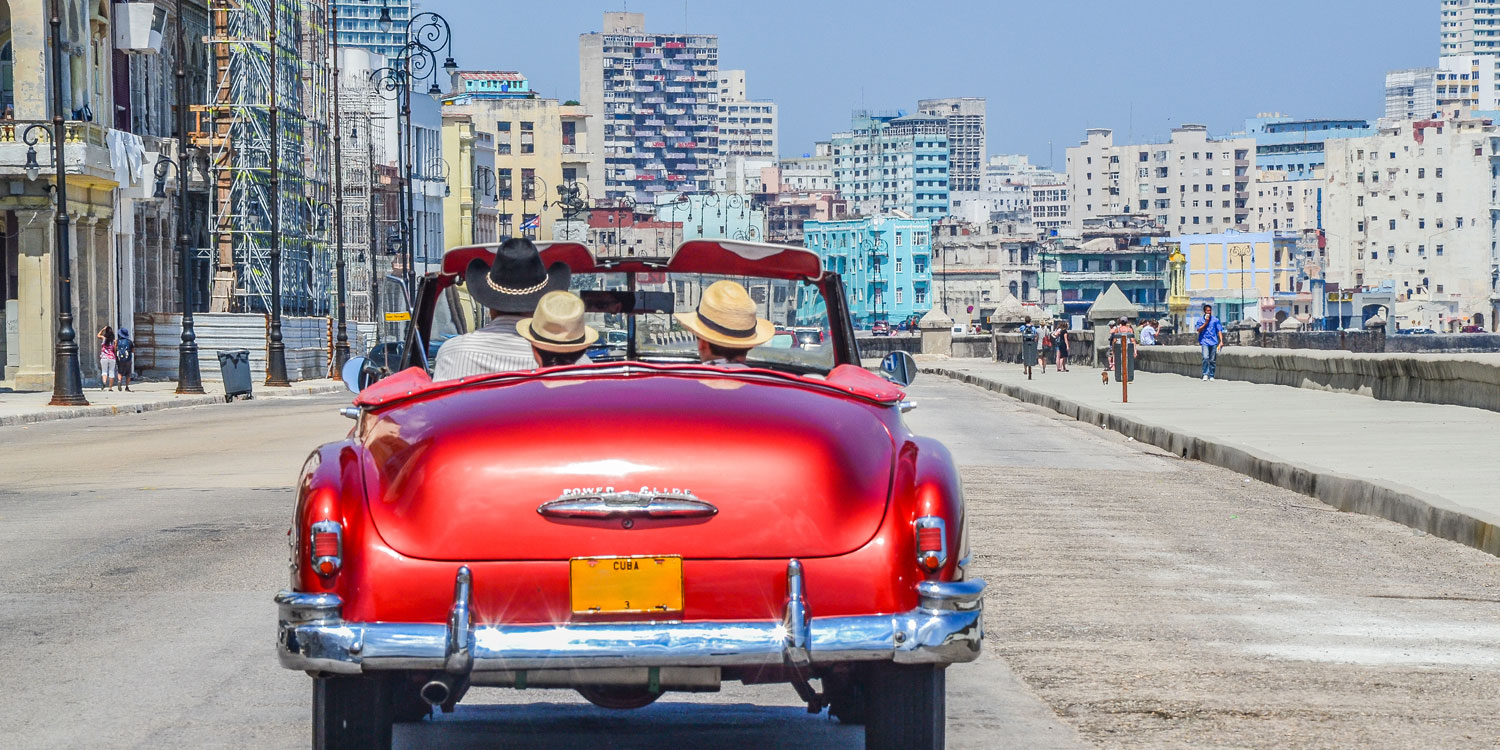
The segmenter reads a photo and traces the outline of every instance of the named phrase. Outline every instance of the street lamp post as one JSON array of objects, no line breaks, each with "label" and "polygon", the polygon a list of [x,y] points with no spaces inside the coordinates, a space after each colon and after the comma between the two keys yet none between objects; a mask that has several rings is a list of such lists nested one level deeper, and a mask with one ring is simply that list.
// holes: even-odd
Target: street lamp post
[{"label": "street lamp post", "polygon": [[290,387],[285,356],[285,348],[281,326],[281,209],[279,173],[280,141],[278,110],[279,99],[278,62],[279,54],[278,39],[279,13],[272,12],[268,36],[270,89],[269,94],[270,178],[272,295],[267,362],[266,386]]},{"label": "street lamp post", "polygon": [[[177,198],[178,224],[177,251],[180,268],[181,340],[179,347],[179,378],[176,392],[180,394],[204,394],[199,365],[191,298],[192,278],[188,206],[189,150],[185,62],[187,57],[184,27],[184,0],[177,0],[175,29],[177,57],[175,75],[177,107],[178,159],[175,165],[178,181]],[[164,161],[158,163],[158,196],[161,197],[165,173]]]},{"label": "street lamp post", "polygon": [[349,357],[350,347],[347,330],[347,299],[346,256],[344,244],[344,204],[340,89],[341,67],[339,56],[339,3],[329,2],[332,63],[333,167],[335,184],[332,210],[335,238],[337,331],[335,335],[334,356],[332,374],[338,376]]},{"label": "street lamp post", "polygon": [[[52,143],[54,155],[56,200],[55,205],[55,250],[57,254],[58,300],[58,326],[54,354],[54,387],[50,405],[64,406],[87,405],[83,392],[79,358],[79,348],[73,323],[69,229],[69,219],[67,215],[67,182],[64,157],[65,131],[62,92],[62,62],[61,7],[60,0],[51,0],[50,7],[51,73],[52,79]],[[44,127],[32,124],[23,133],[23,140],[29,145],[27,174],[40,178],[40,171],[36,164],[34,147],[37,139],[32,130]]]},{"label": "street lamp post", "polygon": [[1229,255],[1240,260],[1240,272],[1239,276],[1240,286],[1240,321],[1246,320],[1245,309],[1245,268],[1247,259],[1253,259],[1253,246],[1246,244],[1230,246]]}]

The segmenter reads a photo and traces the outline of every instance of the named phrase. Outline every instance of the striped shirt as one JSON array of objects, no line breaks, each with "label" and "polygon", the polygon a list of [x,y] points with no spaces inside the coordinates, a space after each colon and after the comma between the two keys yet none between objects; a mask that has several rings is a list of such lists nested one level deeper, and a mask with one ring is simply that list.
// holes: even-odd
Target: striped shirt
[{"label": "striped shirt", "polygon": [[516,324],[526,316],[518,315],[500,315],[478,330],[452,338],[442,344],[437,354],[433,380],[442,381],[487,374],[535,369],[537,365],[533,356],[531,343],[517,333]]}]

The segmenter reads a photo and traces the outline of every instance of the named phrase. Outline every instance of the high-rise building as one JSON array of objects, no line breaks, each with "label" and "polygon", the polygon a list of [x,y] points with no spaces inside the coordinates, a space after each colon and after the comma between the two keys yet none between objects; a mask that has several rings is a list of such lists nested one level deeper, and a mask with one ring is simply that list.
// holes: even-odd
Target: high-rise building
[{"label": "high-rise building", "polygon": [[1440,8],[1440,53],[1443,57],[1474,55],[1500,55],[1500,0],[1442,0]]},{"label": "high-rise building", "polygon": [[856,110],[850,131],[834,134],[831,138],[836,189],[850,201],[852,212],[868,215],[897,211],[919,218],[936,219],[949,213],[948,122],[943,118],[925,115],[873,114]]},{"label": "high-rise building", "polygon": [[752,158],[775,159],[778,155],[778,105],[772,101],[752,101],[747,98],[744,70],[723,70],[718,73],[718,96],[719,130],[718,152],[721,157],[743,156]]},{"label": "high-rise building", "polygon": [[605,12],[602,32],[580,35],[580,99],[586,111],[600,124],[601,149],[594,156],[596,168],[589,169],[589,194],[595,199],[626,199],[647,204],[659,192],[707,192],[711,189],[712,171],[718,159],[718,40],[716,35],[647,33],[642,13]]},{"label": "high-rise building", "polygon": [[948,124],[949,168],[949,188],[952,193],[980,192],[986,157],[986,100],[982,98],[962,98],[928,99],[919,101],[917,109],[920,113],[944,118]]},{"label": "high-rise building", "polygon": [[[412,0],[335,0],[339,14],[338,29],[338,41],[341,46],[362,48],[389,58],[395,57],[407,43],[407,24],[413,13]],[[389,23],[382,23],[381,18],[383,13],[388,13]]]}]

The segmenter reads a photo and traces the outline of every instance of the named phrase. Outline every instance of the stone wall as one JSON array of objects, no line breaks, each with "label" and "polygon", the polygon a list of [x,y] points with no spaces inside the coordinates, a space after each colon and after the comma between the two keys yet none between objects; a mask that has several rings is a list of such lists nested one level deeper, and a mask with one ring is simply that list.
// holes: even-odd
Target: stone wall
[{"label": "stone wall", "polygon": [[953,334],[951,348],[951,356],[955,358],[976,358],[993,359],[995,352],[994,338],[988,334]]},{"label": "stone wall", "polygon": [[[1406,401],[1466,406],[1500,412],[1500,354],[1453,355],[1392,353],[1372,354],[1338,351],[1297,350],[1231,346],[1221,349],[1216,367],[1219,378],[1359,394],[1383,400]],[[1157,346],[1140,348],[1139,369],[1197,377],[1201,374],[1201,353],[1197,346]]]},{"label": "stone wall", "polygon": [[[1088,330],[1068,332],[1069,348],[1069,363],[1086,366],[1092,362],[1093,352],[1093,330]],[[998,355],[994,357],[997,361],[1015,363],[1021,363],[1021,336],[1015,333],[995,333],[993,337],[994,352]]]},{"label": "stone wall", "polygon": [[[1424,335],[1397,334],[1387,335],[1380,331],[1321,331],[1265,332],[1251,329],[1250,331],[1229,331],[1228,343],[1271,349],[1296,349],[1369,353],[1465,353],[1500,352],[1500,334],[1446,334]],[[1162,337],[1161,344],[1168,345],[1197,346],[1197,335],[1189,331]]]},{"label": "stone wall", "polygon": [[921,352],[921,337],[909,335],[897,335],[893,336],[861,336],[856,338],[861,359],[882,359],[888,354],[894,351],[905,351],[914,355]]}]

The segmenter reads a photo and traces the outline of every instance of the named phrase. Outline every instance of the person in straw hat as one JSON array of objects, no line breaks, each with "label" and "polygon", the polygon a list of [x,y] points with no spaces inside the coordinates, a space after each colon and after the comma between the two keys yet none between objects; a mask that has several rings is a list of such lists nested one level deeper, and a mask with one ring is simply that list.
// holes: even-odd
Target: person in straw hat
[{"label": "person in straw hat", "polygon": [[577,363],[582,352],[596,341],[599,335],[597,330],[584,324],[585,305],[578,295],[563,290],[546,293],[539,301],[532,317],[522,319],[516,323],[516,332],[531,343],[534,360],[541,367],[559,367]]},{"label": "person in straw hat", "polygon": [[721,280],[705,288],[696,311],[674,314],[677,321],[697,337],[699,356],[702,363],[731,368],[745,368],[747,355],[751,349],[767,342],[774,336],[776,326],[770,321],[757,317],[757,306],[743,286],[733,281]]},{"label": "person in straw hat", "polygon": [[569,267],[561,263],[545,266],[535,245],[527,238],[511,238],[498,247],[493,265],[476,258],[465,271],[465,288],[474,300],[490,310],[491,321],[479,329],[450,339],[438,350],[433,377],[434,382],[484,374],[533,369],[534,365],[531,343],[517,333],[517,323],[533,311],[543,296],[553,291],[566,290],[572,277]]}]

